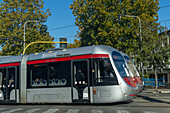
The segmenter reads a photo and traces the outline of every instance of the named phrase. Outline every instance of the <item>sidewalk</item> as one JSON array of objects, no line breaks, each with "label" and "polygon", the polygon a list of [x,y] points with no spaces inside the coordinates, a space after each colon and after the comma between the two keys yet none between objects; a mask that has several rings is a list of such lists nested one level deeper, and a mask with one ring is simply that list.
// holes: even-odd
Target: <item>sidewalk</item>
[{"label": "sidewalk", "polygon": [[154,89],[144,89],[143,92],[148,93],[170,93],[170,89],[156,89],[158,90]]},{"label": "sidewalk", "polygon": [[145,87],[143,91],[143,92],[150,93],[170,93],[170,89],[169,88],[165,88],[161,87],[162,88],[158,87],[158,89],[153,88],[149,87]]}]

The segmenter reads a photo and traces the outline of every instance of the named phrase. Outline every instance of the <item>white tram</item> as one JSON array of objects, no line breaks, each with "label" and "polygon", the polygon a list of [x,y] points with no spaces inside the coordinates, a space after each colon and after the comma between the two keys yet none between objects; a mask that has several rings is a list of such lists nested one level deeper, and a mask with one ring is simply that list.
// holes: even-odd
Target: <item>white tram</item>
[{"label": "white tram", "polygon": [[134,98],[139,93],[135,90],[138,88],[135,80],[128,76],[128,69],[126,66],[125,61],[120,52],[113,48],[107,46],[97,45],[95,46],[90,46],[77,48],[67,49],[63,49],[49,50],[44,52],[21,56],[12,56],[0,57],[0,102],[11,103],[11,102],[20,103],[83,103],[110,103],[124,101]]}]

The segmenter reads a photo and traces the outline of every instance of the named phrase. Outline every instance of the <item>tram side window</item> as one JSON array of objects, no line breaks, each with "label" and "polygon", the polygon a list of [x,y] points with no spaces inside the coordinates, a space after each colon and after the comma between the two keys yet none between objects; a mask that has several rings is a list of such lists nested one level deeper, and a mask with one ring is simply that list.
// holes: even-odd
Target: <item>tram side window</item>
[{"label": "tram side window", "polygon": [[49,63],[49,68],[50,72],[49,79],[49,86],[71,86],[71,74],[70,69],[71,71],[70,62],[71,61],[64,61],[62,62],[57,62]]},{"label": "tram side window", "polygon": [[8,87],[10,87],[14,88],[14,82],[15,78],[14,80],[15,76],[15,68],[8,68],[9,80],[8,84],[9,82]]},{"label": "tram side window", "polygon": [[116,85],[118,84],[116,75],[114,70],[113,69],[113,68],[109,59],[108,58],[104,58],[102,59],[98,59],[94,60],[94,72],[93,85]]},{"label": "tram side window", "polygon": [[[15,68],[2,68],[4,69],[0,69],[0,87],[7,88],[5,87],[12,88],[13,90],[15,83],[14,84],[15,80],[14,82],[15,79],[15,70],[16,72]],[[5,75],[8,74],[8,77]]]},{"label": "tram side window", "polygon": [[30,76],[31,81],[30,79],[31,82],[31,86],[33,87],[46,86],[47,86],[47,64],[34,64],[36,65],[32,65],[32,67],[30,71],[31,77]]},{"label": "tram side window", "polygon": [[4,76],[3,69],[0,69],[0,88],[3,87]]},{"label": "tram side window", "polygon": [[76,61],[73,63],[73,67],[74,79],[74,85],[87,85],[88,77],[88,71],[87,60],[83,61]]},{"label": "tram side window", "polygon": [[[7,83],[6,78],[6,68],[2,68],[1,70],[0,68],[1,78],[2,76],[1,80],[2,78],[2,84],[1,82],[0,88],[1,88],[5,89],[6,87],[6,81]],[[5,92],[4,92],[5,94],[7,93]],[[4,89],[4,91],[5,91],[5,90]]]}]

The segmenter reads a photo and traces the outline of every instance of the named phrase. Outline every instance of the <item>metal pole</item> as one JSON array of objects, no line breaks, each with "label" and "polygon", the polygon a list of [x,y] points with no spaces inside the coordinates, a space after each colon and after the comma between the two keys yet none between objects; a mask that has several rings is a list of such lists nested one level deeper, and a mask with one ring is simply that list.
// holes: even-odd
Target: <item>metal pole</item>
[{"label": "metal pole", "polygon": [[130,17],[135,17],[139,19],[139,24],[140,32],[140,36],[141,42],[142,40],[141,31],[142,33],[141,24],[141,20],[139,16],[129,15],[121,15],[119,16]]},{"label": "metal pole", "polygon": [[39,21],[35,20],[37,21],[26,21],[24,24],[24,39],[23,50],[25,50],[25,25],[29,22],[41,22]]},{"label": "metal pole", "polygon": [[[141,24],[141,20],[139,16],[129,15],[121,15],[119,16],[130,17],[135,17],[139,19],[139,23],[140,35],[139,33],[141,42],[142,44],[142,37],[141,33],[142,31]],[[143,62],[141,62],[141,66],[142,70],[141,68],[142,72],[142,76],[144,77],[143,64]],[[141,46],[141,50],[142,52],[142,48]]]}]

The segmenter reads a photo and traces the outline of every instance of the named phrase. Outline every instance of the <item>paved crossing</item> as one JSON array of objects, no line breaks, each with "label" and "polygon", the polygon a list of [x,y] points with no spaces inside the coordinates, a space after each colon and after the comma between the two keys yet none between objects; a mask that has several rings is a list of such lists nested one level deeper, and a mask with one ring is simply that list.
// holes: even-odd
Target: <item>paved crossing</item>
[{"label": "paved crossing", "polygon": [[[17,107],[13,108],[10,108],[10,109],[6,107],[7,108],[0,107],[0,113],[109,113],[104,111],[106,110],[101,110],[87,109],[83,110],[79,109],[74,108],[76,109],[66,109],[62,108],[60,109],[56,108],[56,109],[54,108],[52,108],[48,109],[50,108],[45,108],[45,110],[42,106],[42,108],[28,108],[30,109],[26,108],[22,108],[18,107],[17,109]],[[127,110],[118,110],[114,109],[116,110],[112,110],[112,113],[134,113]],[[140,111],[138,112],[136,113],[158,113],[160,112],[152,111]]]}]

